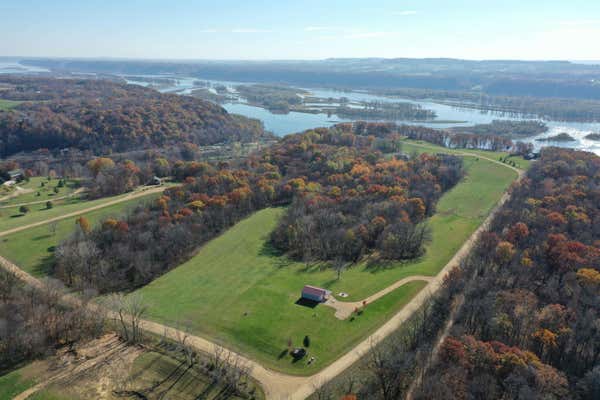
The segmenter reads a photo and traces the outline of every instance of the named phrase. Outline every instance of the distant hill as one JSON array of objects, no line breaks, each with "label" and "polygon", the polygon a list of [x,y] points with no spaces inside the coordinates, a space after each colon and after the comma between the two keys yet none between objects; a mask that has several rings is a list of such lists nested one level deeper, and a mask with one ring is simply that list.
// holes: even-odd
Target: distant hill
[{"label": "distant hill", "polygon": [[380,58],[332,59],[304,61],[178,61],[45,59],[22,59],[23,64],[38,66],[58,71],[106,73],[111,74],[179,74],[207,79],[278,83],[283,83],[300,86],[316,86],[382,89],[405,88],[458,91],[476,91],[491,95],[574,98],[600,100],[600,66],[566,61],[535,61],[501,60],[477,61],[442,58],[420,59],[399,58],[391,59]]},{"label": "distant hill", "polygon": [[206,145],[236,141],[254,141],[265,135],[261,121],[230,114],[220,106],[195,98],[170,94],[163,94],[151,89],[101,80],[82,79],[26,78],[0,75],[0,99],[24,101],[10,110],[0,112],[0,158],[22,151],[31,151],[43,148],[52,149],[73,147],[99,154],[151,148],[178,142],[190,142],[200,145]]}]

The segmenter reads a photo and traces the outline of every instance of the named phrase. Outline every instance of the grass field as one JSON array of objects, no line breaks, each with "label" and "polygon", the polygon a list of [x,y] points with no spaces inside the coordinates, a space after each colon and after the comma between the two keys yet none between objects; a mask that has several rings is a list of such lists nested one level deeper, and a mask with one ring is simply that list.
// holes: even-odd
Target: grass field
[{"label": "grass field", "polygon": [[[56,230],[53,235],[50,230],[51,225],[47,224],[14,233],[5,237],[0,237],[0,254],[10,260],[29,273],[39,277],[46,275],[48,267],[52,262],[54,247],[71,234],[76,227],[75,222],[78,217],[64,218],[56,223]],[[94,224],[110,216],[118,216],[124,214],[128,208],[132,207],[141,202],[156,198],[159,194],[150,194],[150,195],[126,201],[84,214],[89,221]],[[89,203],[83,202],[84,205]]]},{"label": "grass field", "polygon": [[13,108],[22,103],[21,101],[17,101],[0,99],[0,110],[9,110]]},{"label": "grass field", "polygon": [[[44,202],[49,200],[55,202],[57,201],[55,199],[72,194],[79,186],[78,181],[74,180],[67,180],[66,184],[63,188],[58,188],[59,192],[55,194],[54,189],[58,185],[59,181],[58,179],[53,179],[49,181],[44,177],[32,177],[28,182],[24,181],[19,183],[18,186],[31,192],[21,194],[6,200],[0,202],[0,206],[8,206],[14,204],[18,204],[34,202]],[[40,185],[44,183],[43,187]],[[40,204],[44,206],[46,204]]]},{"label": "grass field", "polygon": [[427,152],[432,153],[438,153],[459,154],[464,153],[486,158],[497,160],[503,159],[507,159],[515,162],[517,168],[527,170],[530,166],[532,162],[519,156],[513,156],[506,152],[501,152],[481,150],[463,149],[451,149],[442,147],[423,141],[416,141],[407,139],[402,141],[402,150],[406,153],[412,153],[413,151],[419,153]]},{"label": "grass field", "polygon": [[12,207],[0,209],[0,231],[9,230],[9,229],[38,222],[63,215],[106,203],[110,201],[122,198],[127,196],[131,193],[126,193],[118,196],[108,197],[92,200],[85,199],[85,194],[77,195],[56,202],[53,208],[47,209],[45,203],[29,206],[30,210],[27,214],[21,214],[18,207]]},{"label": "grass field", "polygon": [[0,377],[0,400],[10,400],[15,396],[33,386],[37,383],[35,377],[39,375],[38,363],[35,362],[1,376]]},{"label": "grass field", "polygon": [[[304,284],[311,284],[329,288],[335,293],[342,291],[349,293],[349,300],[359,300],[404,277],[418,274],[435,275],[448,261],[483,220],[516,176],[516,172],[496,163],[472,157],[464,157],[468,175],[462,182],[443,196],[438,205],[438,211],[429,221],[433,236],[425,256],[410,262],[376,266],[370,266],[366,263],[357,265],[344,272],[339,282],[333,270],[293,262],[273,254],[266,241],[284,209],[268,209],[255,213],[203,247],[192,259],[140,290],[148,305],[151,318],[172,325],[187,324],[192,331],[238,350],[260,361],[268,367],[296,374],[311,374],[327,365],[353,346],[388,319],[416,294],[425,285],[422,281],[407,284],[368,306],[364,314],[352,320],[339,321],[333,315],[333,309],[321,305],[312,309],[294,304]],[[309,356],[317,357],[317,362],[309,366],[303,361],[294,364],[283,352],[289,339],[298,347],[306,334],[310,337]]]}]

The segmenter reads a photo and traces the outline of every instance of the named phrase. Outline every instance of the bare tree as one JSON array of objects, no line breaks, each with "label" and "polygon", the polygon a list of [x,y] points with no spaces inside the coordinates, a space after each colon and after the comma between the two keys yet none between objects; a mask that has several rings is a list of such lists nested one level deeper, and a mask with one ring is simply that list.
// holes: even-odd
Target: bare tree
[{"label": "bare tree", "polygon": [[185,356],[186,362],[189,367],[194,366],[196,353],[192,346],[188,343],[190,336],[188,333],[190,329],[190,325],[189,322],[183,325],[178,322],[175,332],[175,339],[178,350]]},{"label": "bare tree", "polygon": [[50,223],[49,222],[48,227],[49,231],[52,236],[55,236],[56,234],[57,229],[58,225],[58,221],[54,221]]},{"label": "bare tree", "polygon": [[121,337],[126,341],[130,343],[139,343],[142,337],[141,330],[141,320],[147,309],[140,294],[135,293],[126,297],[121,293],[117,293],[112,295],[111,295],[108,301],[109,307],[113,310],[121,328]]}]

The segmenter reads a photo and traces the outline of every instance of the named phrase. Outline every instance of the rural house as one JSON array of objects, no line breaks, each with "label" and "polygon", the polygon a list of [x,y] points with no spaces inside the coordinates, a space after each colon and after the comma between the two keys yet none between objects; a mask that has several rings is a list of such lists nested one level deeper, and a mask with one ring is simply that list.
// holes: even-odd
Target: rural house
[{"label": "rural house", "polygon": [[302,291],[302,298],[319,302],[324,302],[328,298],[331,293],[331,291],[321,288],[309,285],[305,285]]},{"label": "rural house", "polygon": [[17,182],[19,182],[23,180],[24,179],[24,175],[22,171],[23,170],[17,169],[15,170],[8,171],[8,175],[10,180]]}]

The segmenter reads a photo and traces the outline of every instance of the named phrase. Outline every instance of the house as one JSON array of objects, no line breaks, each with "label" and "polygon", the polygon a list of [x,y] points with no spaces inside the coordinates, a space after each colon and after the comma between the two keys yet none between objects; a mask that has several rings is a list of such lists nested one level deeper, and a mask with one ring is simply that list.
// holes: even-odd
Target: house
[{"label": "house", "polygon": [[530,152],[525,155],[524,154],[524,159],[527,160],[534,160],[538,158],[539,158],[539,153]]},{"label": "house", "polygon": [[13,181],[18,182],[22,181],[24,179],[24,175],[22,171],[23,170],[17,169],[9,171],[8,172],[9,180]]},{"label": "house", "polygon": [[309,285],[305,285],[303,289],[302,288],[302,293],[301,298],[306,299],[318,302],[324,302],[331,295],[331,291],[321,288]]},{"label": "house", "polygon": [[155,185],[160,186],[162,183],[162,179],[154,175],[148,184],[149,185]]}]

